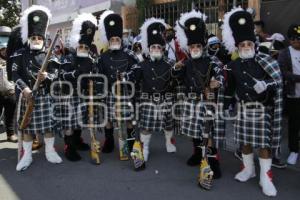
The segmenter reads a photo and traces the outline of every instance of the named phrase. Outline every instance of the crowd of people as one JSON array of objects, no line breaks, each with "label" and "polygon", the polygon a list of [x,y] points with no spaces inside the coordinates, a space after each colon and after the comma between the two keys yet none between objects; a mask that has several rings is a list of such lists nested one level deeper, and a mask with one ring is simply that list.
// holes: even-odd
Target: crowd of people
[{"label": "crowd of people", "polygon": [[[225,125],[228,118],[234,119],[234,138],[239,147],[234,154],[242,161],[243,167],[234,178],[243,183],[256,176],[253,149],[259,149],[260,185],[264,194],[268,196],[277,196],[277,191],[272,179],[271,166],[282,168],[287,166],[280,158],[283,114],[287,113],[288,121],[289,148],[290,152],[287,163],[294,166],[297,162],[299,149],[299,132],[300,126],[297,120],[300,112],[300,24],[291,24],[287,33],[287,40],[279,33],[265,34],[263,21],[254,21],[252,13],[239,7],[226,13],[221,27],[222,39],[208,32],[205,21],[207,16],[198,9],[182,14],[173,28],[162,19],[154,18],[146,19],[140,29],[140,33],[134,37],[123,27],[122,17],[110,10],[105,11],[100,17],[99,21],[90,13],[79,14],[74,20],[70,36],[70,45],[67,49],[61,41],[46,39],[47,28],[52,14],[46,7],[34,5],[24,11],[20,20],[20,25],[12,30],[8,27],[0,27],[0,59],[1,69],[7,75],[1,77],[0,102],[4,109],[7,140],[11,142],[19,142],[20,159],[16,167],[17,172],[25,170],[33,163],[32,150],[40,147],[41,135],[44,139],[45,155],[49,162],[57,164],[63,161],[54,148],[55,134],[63,136],[65,144],[64,157],[70,161],[79,161],[81,157],[78,151],[93,148],[84,142],[81,136],[84,129],[96,127],[95,131],[104,133],[105,140],[101,148],[102,153],[112,153],[115,147],[114,132],[118,132],[118,141],[120,153],[120,160],[128,160],[137,140],[142,143],[142,158],[146,164],[150,156],[150,143],[153,133],[162,132],[165,136],[166,151],[173,154],[177,151],[174,140],[176,134],[182,134],[191,139],[194,150],[187,162],[189,166],[201,165],[204,155],[207,159],[213,179],[219,179],[222,175],[219,160],[219,150],[226,137]],[[93,41],[95,34],[99,34],[101,44],[108,49],[99,51]],[[25,118],[30,102],[34,102],[29,118]],[[14,129],[14,115],[15,119],[18,129]],[[91,113],[89,103],[94,103]]]}]

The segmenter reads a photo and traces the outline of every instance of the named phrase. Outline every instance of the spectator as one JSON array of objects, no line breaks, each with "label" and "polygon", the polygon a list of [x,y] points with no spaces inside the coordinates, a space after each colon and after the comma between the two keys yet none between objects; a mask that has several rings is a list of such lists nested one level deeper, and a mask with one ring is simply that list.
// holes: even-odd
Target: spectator
[{"label": "spectator", "polygon": [[265,32],[265,23],[261,20],[257,21],[254,22],[255,28],[255,32],[259,42],[266,42],[268,37],[270,37],[268,33]]},{"label": "spectator", "polygon": [[294,24],[289,27],[288,34],[288,38],[290,43],[289,47],[285,49],[279,54],[278,61],[280,65],[284,79],[285,86],[286,108],[288,116],[288,129],[289,149],[290,153],[286,162],[291,165],[295,165],[297,161],[298,157],[299,147],[299,139],[298,135],[300,128],[299,117],[300,119],[300,24]]}]

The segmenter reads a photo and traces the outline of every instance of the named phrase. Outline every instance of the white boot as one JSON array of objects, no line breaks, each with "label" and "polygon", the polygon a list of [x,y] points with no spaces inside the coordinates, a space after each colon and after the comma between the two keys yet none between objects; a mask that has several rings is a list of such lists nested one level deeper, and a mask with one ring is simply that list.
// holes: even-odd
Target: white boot
[{"label": "white boot", "polygon": [[243,168],[240,172],[235,175],[235,179],[241,182],[245,182],[251,178],[255,177],[256,175],[255,171],[254,158],[254,154],[252,153],[250,154],[242,154],[243,162]]},{"label": "white boot", "polygon": [[259,183],[262,188],[264,194],[268,196],[273,196],[273,197],[277,195],[277,191],[272,181],[272,173],[271,171],[272,159],[265,159],[259,158],[260,168],[260,181]]},{"label": "white boot", "polygon": [[33,160],[32,157],[32,146],[33,142],[31,141],[29,142],[23,141],[23,147],[24,153],[21,159],[18,163],[16,167],[17,172],[18,171],[22,171],[25,170],[29,167]]},{"label": "white boot", "polygon": [[145,163],[147,160],[148,162],[149,152],[149,147],[151,136],[151,134],[141,134],[140,137],[141,141],[143,144],[143,153]]},{"label": "white boot", "polygon": [[62,160],[55,150],[54,147],[54,137],[50,137],[52,138],[44,138],[45,146],[45,153],[47,160],[51,163],[58,164],[56,163],[61,163],[62,161]]},{"label": "white boot", "polygon": [[166,148],[168,153],[172,153],[176,152],[176,145],[175,147],[173,140],[172,142],[173,135],[173,131],[166,131],[165,129],[164,134],[165,132],[166,144]]}]

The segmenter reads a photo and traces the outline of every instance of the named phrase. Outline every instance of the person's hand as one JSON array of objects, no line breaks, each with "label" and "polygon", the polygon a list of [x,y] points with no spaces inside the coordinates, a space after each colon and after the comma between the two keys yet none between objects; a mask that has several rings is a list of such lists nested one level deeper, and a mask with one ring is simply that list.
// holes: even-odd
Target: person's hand
[{"label": "person's hand", "polygon": [[174,68],[175,70],[179,70],[184,66],[183,61],[184,60],[182,60],[178,61],[176,64],[175,62]]},{"label": "person's hand", "polygon": [[32,90],[28,87],[27,87],[23,89],[22,94],[24,98],[29,99],[32,97]]},{"label": "person's hand", "polygon": [[39,71],[37,76],[39,77],[37,77],[39,81],[44,81],[46,78],[48,74],[47,72],[43,72]]},{"label": "person's hand", "polygon": [[256,83],[253,87],[257,94],[260,94],[266,90],[267,90],[267,85],[265,81],[260,81],[256,79],[253,79],[257,82]]},{"label": "person's hand", "polygon": [[210,87],[211,89],[215,89],[220,87],[220,82],[218,81],[213,77],[212,78],[210,81]]},{"label": "person's hand", "polygon": [[220,87],[220,82],[214,79],[215,80],[211,80],[210,83],[210,87],[211,89],[215,89]]}]

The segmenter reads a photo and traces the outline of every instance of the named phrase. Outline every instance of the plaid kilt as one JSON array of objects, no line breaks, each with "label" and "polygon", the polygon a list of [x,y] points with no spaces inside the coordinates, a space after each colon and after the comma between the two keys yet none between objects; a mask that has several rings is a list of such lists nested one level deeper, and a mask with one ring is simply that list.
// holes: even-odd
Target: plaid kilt
[{"label": "plaid kilt", "polygon": [[182,123],[182,134],[192,138],[201,139],[204,125],[204,118],[206,111],[206,110],[203,104],[199,103],[200,101],[201,100],[190,99],[186,99],[184,102],[184,106],[182,120],[181,125]]},{"label": "plaid kilt", "polygon": [[[108,120],[109,121],[114,122],[116,119],[116,104],[117,98],[110,92],[108,92],[108,94],[106,98],[107,113],[105,113]],[[126,119],[130,117],[133,113],[129,111],[131,111],[131,108],[134,113],[133,106],[132,108],[133,105],[130,99],[123,99],[123,98],[120,100],[122,105],[121,108],[121,115],[122,119]],[[131,104],[132,106],[130,106]]]},{"label": "plaid kilt", "polygon": [[161,99],[157,101],[155,101],[151,99],[141,99],[141,103],[139,109],[140,128],[144,130],[152,132],[156,132],[164,130],[169,130],[173,128],[172,109],[173,99],[171,98],[164,98],[166,99]]},{"label": "plaid kilt", "polygon": [[272,134],[271,130],[272,114],[272,109],[264,107],[265,111],[260,111],[257,109],[244,109],[241,106],[237,113],[237,117],[234,123],[234,136],[235,142],[241,145],[250,145],[254,148],[270,148],[272,144]]},{"label": "plaid kilt", "polygon": [[[42,94],[38,93],[35,97],[35,102],[32,114],[31,115],[31,120],[29,126],[25,129],[21,131],[25,134],[40,134],[51,133],[53,130],[53,126],[54,122],[52,118],[52,107],[51,107],[53,100],[50,94]],[[26,106],[25,104],[26,102],[24,97],[21,101],[20,113],[20,117],[18,121],[19,125],[20,124],[24,115],[26,110]]]},{"label": "plaid kilt", "polygon": [[[176,103],[179,103],[179,105],[178,105],[174,108],[175,110],[176,117],[180,118],[183,114],[184,106],[183,107],[183,102],[185,98],[185,86],[181,85],[178,86],[176,86],[175,90],[176,92],[174,96],[176,97],[174,98]],[[176,121],[178,121],[177,119]]]},{"label": "plaid kilt", "polygon": [[174,121],[174,128],[175,134],[181,134],[182,130],[181,119],[183,115],[184,106],[185,90],[186,89],[184,85],[177,85],[175,88],[174,101],[175,105],[173,109],[174,109],[175,118]]},{"label": "plaid kilt", "polygon": [[78,106],[84,101],[78,96],[71,96],[66,98],[62,98],[55,100],[54,114],[55,124],[59,126],[63,130],[78,129],[81,127],[80,124],[80,120],[84,123],[86,123],[86,108],[85,106],[80,108]]}]

